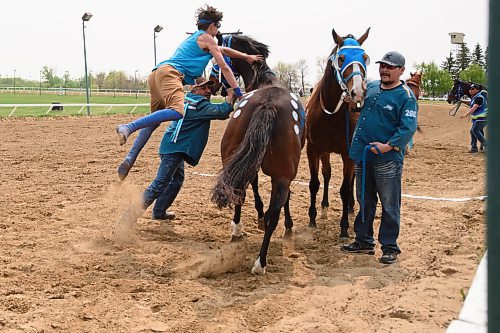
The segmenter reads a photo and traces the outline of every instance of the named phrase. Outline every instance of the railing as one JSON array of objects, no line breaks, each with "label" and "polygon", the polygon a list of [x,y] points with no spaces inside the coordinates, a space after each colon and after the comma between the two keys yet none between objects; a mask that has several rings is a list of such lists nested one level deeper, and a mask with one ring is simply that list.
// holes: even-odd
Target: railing
[{"label": "railing", "polygon": [[80,107],[77,113],[78,115],[81,114],[87,105],[90,107],[95,107],[106,108],[105,114],[109,114],[113,107],[132,107],[131,111],[127,112],[132,115],[137,108],[143,106],[149,109],[150,103],[132,104],[98,104],[94,103],[88,104],[67,104],[53,103],[51,104],[0,104],[0,108],[13,108],[8,115],[8,117],[11,117],[19,107],[42,108],[48,108],[43,115],[48,115],[52,111],[59,109],[59,107]]}]

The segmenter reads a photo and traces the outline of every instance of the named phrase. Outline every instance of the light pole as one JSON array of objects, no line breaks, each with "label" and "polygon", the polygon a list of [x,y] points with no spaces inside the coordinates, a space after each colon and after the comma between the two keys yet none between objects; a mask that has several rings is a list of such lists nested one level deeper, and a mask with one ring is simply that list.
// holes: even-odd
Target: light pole
[{"label": "light pole", "polygon": [[159,33],[163,28],[162,26],[158,25],[154,28],[154,65],[155,67],[157,63],[156,58],[156,53],[157,55],[156,48],[156,33]]},{"label": "light pole", "polygon": [[16,73],[16,69],[14,69],[13,83],[14,93],[15,95],[16,93],[16,84],[15,79],[16,81],[16,75],[15,77]]},{"label": "light pole", "polygon": [[138,93],[137,80],[136,75],[138,71],[139,70],[135,70],[134,75],[135,91],[136,92],[135,94],[136,100],[138,97]]},{"label": "light pole", "polygon": [[116,97],[116,80],[115,82],[116,75],[116,71],[114,71],[113,74],[113,97]]},{"label": "light pole", "polygon": [[39,75],[40,73],[39,78],[39,95],[41,95],[41,88],[42,74],[42,70],[40,70]]},{"label": "light pole", "polygon": [[88,22],[92,16],[92,14],[87,12],[82,16],[83,37],[84,49],[85,73],[86,89],[87,112],[87,115],[90,115],[90,109],[89,90],[89,86],[87,72],[87,65],[86,52],[85,31],[85,22]]}]

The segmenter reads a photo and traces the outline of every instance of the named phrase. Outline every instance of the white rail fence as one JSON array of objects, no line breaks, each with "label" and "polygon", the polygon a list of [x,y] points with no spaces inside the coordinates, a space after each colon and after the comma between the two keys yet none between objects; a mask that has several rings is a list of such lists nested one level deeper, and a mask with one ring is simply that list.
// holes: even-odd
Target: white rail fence
[{"label": "white rail fence", "polygon": [[53,103],[51,104],[0,104],[0,108],[12,108],[11,112],[9,113],[8,117],[11,117],[19,107],[34,107],[47,108],[45,115],[48,115],[51,111],[58,110],[59,107],[81,107],[77,113],[77,114],[81,114],[87,106],[92,107],[108,107],[104,114],[109,114],[109,113],[113,107],[130,107],[133,109],[128,113],[132,114],[139,106],[145,106],[149,107],[150,105],[149,103],[133,104],[99,104],[95,103],[87,104],[72,104]]}]

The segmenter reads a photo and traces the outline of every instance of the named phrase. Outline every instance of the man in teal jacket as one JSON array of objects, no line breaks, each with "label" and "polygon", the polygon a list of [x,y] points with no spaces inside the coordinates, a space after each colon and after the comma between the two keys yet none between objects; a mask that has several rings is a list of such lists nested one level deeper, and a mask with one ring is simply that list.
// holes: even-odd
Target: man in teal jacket
[{"label": "man in teal jacket", "polygon": [[[351,244],[342,246],[343,251],[351,253],[363,253],[373,255],[375,246],[373,225],[378,199],[380,198],[382,209],[381,222],[379,230],[378,239],[382,246],[382,256],[379,261],[386,264],[393,264],[401,251],[397,243],[400,227],[401,183],[405,147],[417,129],[417,114],[418,108],[416,99],[412,92],[400,78],[404,71],[405,59],[398,51],[387,52],[379,63],[380,81],[373,81],[368,84],[365,102],[358,120],[352,142],[350,156],[355,163],[357,201],[365,208],[357,214],[354,224],[354,228],[356,235],[355,241]],[[362,182],[363,172],[366,178],[364,189]],[[363,166],[362,160],[366,160],[366,167]]]},{"label": "man in teal jacket", "polygon": [[156,200],[153,210],[152,218],[162,220],[176,217],[167,211],[179,192],[184,180],[184,162],[193,166],[197,165],[206,146],[208,139],[211,120],[225,120],[233,110],[233,105],[236,98],[233,92],[229,90],[226,102],[219,104],[210,103],[211,92],[210,87],[213,83],[202,77],[196,80],[196,84],[185,99],[184,110],[184,117],[172,123],[166,131],[161,142],[159,152],[161,160],[156,177],[143,193],[142,200],[142,209],[145,210]]}]

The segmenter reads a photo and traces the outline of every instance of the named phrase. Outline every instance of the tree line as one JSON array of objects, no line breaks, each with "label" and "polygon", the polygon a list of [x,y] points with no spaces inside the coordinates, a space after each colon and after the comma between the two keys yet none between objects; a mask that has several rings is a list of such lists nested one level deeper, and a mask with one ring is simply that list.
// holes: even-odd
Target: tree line
[{"label": "tree line", "polygon": [[[448,93],[452,87],[454,78],[482,84],[487,84],[487,62],[488,48],[484,51],[478,42],[472,51],[465,43],[460,45],[455,55],[450,51],[449,55],[443,60],[439,66],[433,61],[428,63],[423,62],[414,66],[423,71],[422,88],[425,96],[439,97]],[[148,90],[147,81],[142,77],[128,74],[124,71],[115,71],[94,73],[89,71],[89,84],[91,89]],[[276,75],[287,88],[302,95],[306,95],[313,85],[306,79],[309,72],[309,67],[305,59],[300,59],[294,63],[279,62],[272,68]],[[53,67],[44,66],[40,73],[40,80],[28,80],[17,77],[15,86],[53,88],[85,88],[85,83],[84,77],[72,78],[67,70],[62,76],[55,75]],[[319,76],[323,74],[327,61],[327,57],[320,57],[315,60]],[[0,77],[0,86],[12,86],[14,82],[13,77]]]}]

